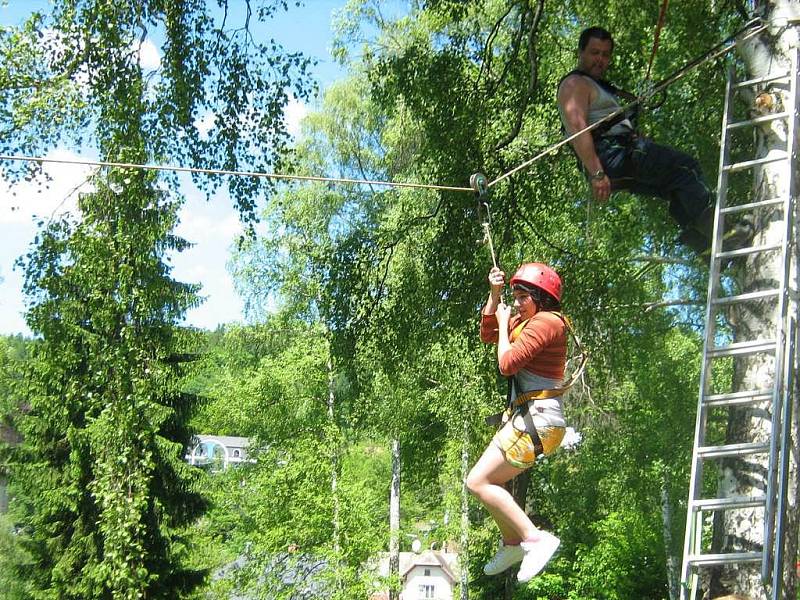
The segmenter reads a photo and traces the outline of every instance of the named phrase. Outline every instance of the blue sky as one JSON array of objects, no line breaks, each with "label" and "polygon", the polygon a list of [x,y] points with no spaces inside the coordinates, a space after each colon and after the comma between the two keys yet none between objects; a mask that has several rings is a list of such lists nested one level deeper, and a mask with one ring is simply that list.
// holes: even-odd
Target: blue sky
[{"label": "blue sky", "polygon": [[[230,247],[240,231],[238,217],[226,195],[222,193],[208,201],[187,179],[182,191],[187,198],[177,233],[197,245],[173,259],[173,275],[180,281],[201,283],[206,301],[187,315],[187,324],[210,329],[222,323],[242,321],[242,304],[235,292],[226,268]],[[88,176],[89,170],[63,165],[52,165],[46,168],[55,181],[49,190],[36,194],[34,185],[22,183],[12,190],[0,177],[0,237],[3,241],[0,251],[0,334],[31,334],[23,320],[22,273],[13,267],[15,260],[26,252],[36,233],[35,221],[37,216],[46,217],[74,206],[74,194],[69,194]],[[322,90],[345,75],[344,71],[330,56],[333,13],[346,5],[346,0],[307,0],[302,7],[295,7],[290,1],[290,11],[278,15],[264,27],[264,36],[275,38],[288,51],[299,51],[318,60],[314,72]],[[19,24],[33,9],[46,10],[49,3],[42,0],[11,0],[7,6],[0,0],[0,24]],[[294,102],[287,108],[285,116],[290,130],[296,132],[301,118],[315,106]],[[57,148],[51,155],[74,158],[89,155],[76,148]],[[158,51],[156,45],[149,45],[141,60],[158,65]],[[404,4],[394,1],[387,3],[395,7]]]}]

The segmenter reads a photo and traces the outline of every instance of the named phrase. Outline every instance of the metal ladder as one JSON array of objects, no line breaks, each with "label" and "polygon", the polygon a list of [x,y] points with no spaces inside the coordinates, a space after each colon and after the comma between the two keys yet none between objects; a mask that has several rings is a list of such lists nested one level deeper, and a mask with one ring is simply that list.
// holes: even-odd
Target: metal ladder
[{"label": "metal ladder", "polygon": [[[797,160],[798,83],[799,49],[794,49],[790,70],[779,75],[736,82],[733,67],[729,72],[723,113],[719,175],[706,314],[699,396],[689,489],[685,540],[681,574],[681,600],[698,600],[699,577],[700,569],[719,565],[736,566],[748,563],[761,563],[761,580],[770,586],[772,600],[782,600],[783,541],[785,525],[791,410],[790,393],[793,375],[796,305],[789,292],[794,209],[793,197],[798,191],[791,162]],[[765,494],[743,497],[705,498],[703,492],[703,461],[726,458],[741,458],[750,455],[769,455]],[[712,553],[703,535],[704,520],[708,516],[730,510],[756,507],[764,510],[764,545],[762,551]],[[709,413],[714,409],[762,405],[770,401],[771,429],[769,442],[708,445]],[[781,243],[756,246],[725,251],[723,245],[725,217],[770,207],[781,210],[783,221]],[[738,304],[770,300],[777,301],[776,326],[767,339],[721,342],[717,317],[720,311]],[[719,358],[774,355],[774,375],[771,387],[714,394],[712,364]],[[777,271],[778,284],[777,288],[727,295],[721,277],[722,265],[729,260],[758,253],[780,252],[781,265]],[[778,160],[787,163],[790,180],[779,197],[728,206],[729,175]],[[731,163],[732,131],[761,125],[779,118],[787,122],[787,146],[785,152],[749,161]],[[771,85],[789,83],[789,101],[782,111],[741,121],[734,121],[734,96],[741,88]]]}]

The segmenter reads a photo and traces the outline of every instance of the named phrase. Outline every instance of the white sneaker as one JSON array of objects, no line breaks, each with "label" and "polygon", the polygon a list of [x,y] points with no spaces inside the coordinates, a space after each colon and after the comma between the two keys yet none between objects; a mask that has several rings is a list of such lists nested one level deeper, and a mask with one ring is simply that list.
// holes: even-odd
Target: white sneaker
[{"label": "white sneaker", "polygon": [[539,573],[553,556],[560,544],[560,539],[553,535],[545,531],[539,531],[539,537],[536,541],[524,542],[520,544],[524,554],[517,578],[519,582],[527,582]]},{"label": "white sneaker", "polygon": [[484,567],[484,573],[487,575],[495,575],[501,573],[522,560],[524,553],[521,545],[507,545],[501,540],[499,545],[499,549],[495,555]]}]

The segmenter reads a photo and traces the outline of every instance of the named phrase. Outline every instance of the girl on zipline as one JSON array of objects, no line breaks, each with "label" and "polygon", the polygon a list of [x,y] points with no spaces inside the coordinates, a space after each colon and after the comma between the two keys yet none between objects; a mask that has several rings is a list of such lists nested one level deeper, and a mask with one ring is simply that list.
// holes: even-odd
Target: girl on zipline
[{"label": "girl on zipline", "polygon": [[563,416],[560,396],[551,397],[561,385],[564,376],[567,352],[567,325],[560,313],[561,279],[554,270],[542,263],[524,263],[520,267],[510,281],[516,315],[511,316],[511,308],[502,302],[501,295],[505,282],[505,273],[495,266],[489,273],[490,295],[482,312],[480,333],[482,341],[496,344],[500,372],[510,379],[509,407],[503,415],[501,427],[467,477],[467,487],[486,507],[500,529],[501,539],[498,551],[483,569],[487,575],[497,574],[521,562],[517,578],[521,582],[528,581],[543,569],[561,543],[557,537],[536,527],[503,485],[533,465],[538,455],[551,453],[559,446],[564,436],[566,424]]}]

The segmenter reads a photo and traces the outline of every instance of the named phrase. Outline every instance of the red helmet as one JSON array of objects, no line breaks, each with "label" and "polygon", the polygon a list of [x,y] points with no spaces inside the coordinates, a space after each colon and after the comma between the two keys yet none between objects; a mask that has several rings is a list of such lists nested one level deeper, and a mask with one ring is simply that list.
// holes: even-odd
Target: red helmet
[{"label": "red helmet", "polygon": [[560,277],[553,269],[546,265],[541,263],[522,263],[510,281],[512,287],[517,284],[535,286],[543,290],[553,296],[557,301],[561,302],[561,295],[562,285]]}]

